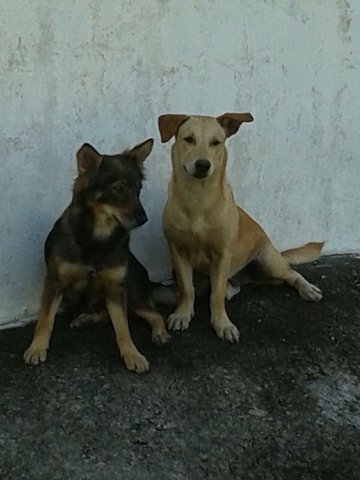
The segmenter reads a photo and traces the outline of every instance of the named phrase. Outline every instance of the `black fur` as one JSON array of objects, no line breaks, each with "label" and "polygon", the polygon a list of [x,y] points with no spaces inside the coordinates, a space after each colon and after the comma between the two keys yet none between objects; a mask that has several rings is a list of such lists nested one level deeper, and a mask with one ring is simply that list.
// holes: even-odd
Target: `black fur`
[{"label": "black fur", "polygon": [[129,250],[130,230],[147,222],[147,217],[139,197],[144,176],[143,163],[151,150],[154,141],[149,140],[120,155],[103,156],[87,143],[77,152],[78,174],[74,184],[72,202],[56,222],[45,242],[45,256],[47,272],[44,282],[41,306],[32,343],[24,354],[25,362],[35,364],[45,361],[57,308],[62,300],[63,310],[75,320],[76,327],[86,321],[96,321],[107,318],[107,309],[116,334],[118,347],[127,367],[132,371],[143,372],[148,369],[148,362],[137,350],[133,343],[127,324],[127,311],[132,311],[146,320],[152,326],[152,340],[160,345],[169,339],[162,316],[156,311],[152,295],[154,288],[145,269]]},{"label": "black fur", "polygon": [[[125,154],[111,157],[105,156],[97,173],[92,175],[87,186],[79,191],[75,192],[71,204],[57,221],[45,242],[45,258],[48,265],[51,257],[58,256],[63,260],[75,263],[83,263],[88,265],[96,271],[106,267],[128,264],[126,283],[127,310],[133,311],[137,308],[154,308],[152,293],[156,286],[150,280],[146,269],[129,250],[130,231],[119,223],[114,230],[108,237],[99,239],[94,236],[94,215],[87,205],[95,196],[100,194],[99,203],[106,203],[115,204],[118,200],[111,190],[111,186],[118,181],[126,181],[132,195],[132,201],[142,207],[138,197],[142,187],[142,182],[145,178],[143,168],[136,163],[135,159]],[[68,291],[64,297],[63,308],[67,314],[73,317],[82,313],[98,312],[105,307],[104,302],[98,292],[93,292],[90,280],[89,285],[80,291]]]}]

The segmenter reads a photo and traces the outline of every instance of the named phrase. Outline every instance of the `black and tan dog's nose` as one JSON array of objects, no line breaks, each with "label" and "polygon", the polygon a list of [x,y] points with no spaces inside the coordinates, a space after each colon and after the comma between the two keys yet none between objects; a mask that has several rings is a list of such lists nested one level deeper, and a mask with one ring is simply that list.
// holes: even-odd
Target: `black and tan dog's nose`
[{"label": "black and tan dog's nose", "polygon": [[198,176],[205,176],[209,170],[211,165],[209,160],[205,159],[198,159],[195,163],[195,165],[196,173],[200,175]]}]

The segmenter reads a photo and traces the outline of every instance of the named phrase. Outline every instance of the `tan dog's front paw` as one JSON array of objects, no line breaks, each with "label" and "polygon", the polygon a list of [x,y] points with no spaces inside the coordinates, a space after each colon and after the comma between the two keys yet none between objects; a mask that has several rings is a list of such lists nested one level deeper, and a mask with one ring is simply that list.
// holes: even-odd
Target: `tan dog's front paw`
[{"label": "tan dog's front paw", "polygon": [[322,293],[321,289],[314,285],[308,282],[306,282],[306,284],[302,286],[299,290],[299,293],[301,297],[308,301],[319,302],[322,298]]},{"label": "tan dog's front paw", "polygon": [[149,369],[149,363],[145,357],[137,351],[134,352],[123,354],[123,358],[126,366],[128,370],[133,371],[137,373],[143,373],[148,371]]},{"label": "tan dog's front paw", "polygon": [[227,341],[231,343],[238,343],[239,341],[240,335],[238,330],[236,326],[229,321],[231,320],[226,319],[226,321],[217,322],[215,321],[211,321],[211,323],[218,337],[223,340]]},{"label": "tan dog's front paw", "polygon": [[173,313],[167,318],[167,322],[169,329],[176,331],[185,330],[188,328],[192,317],[192,313],[183,315],[176,312]]},{"label": "tan dog's front paw", "polygon": [[151,339],[152,337],[152,342],[158,345],[162,345],[166,343],[170,340],[171,336],[167,331],[165,328],[163,328],[159,330],[154,330],[153,329]]},{"label": "tan dog's front paw", "polygon": [[46,361],[47,353],[47,349],[48,349],[47,345],[39,344],[41,343],[32,342],[30,346],[28,348],[24,353],[23,358],[25,362],[25,363],[30,364],[37,365],[41,363]]}]

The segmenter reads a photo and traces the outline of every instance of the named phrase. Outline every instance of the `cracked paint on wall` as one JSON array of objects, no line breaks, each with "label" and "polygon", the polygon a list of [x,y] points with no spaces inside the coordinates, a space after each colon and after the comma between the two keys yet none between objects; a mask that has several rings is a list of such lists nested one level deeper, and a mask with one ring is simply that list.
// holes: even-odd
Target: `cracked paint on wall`
[{"label": "cracked paint on wall", "polygon": [[359,156],[358,132],[360,104],[357,88],[360,63],[360,3],[353,0],[303,0],[219,1],[199,2],[168,0],[121,2],[84,0],[80,5],[70,1],[44,3],[38,0],[18,2],[2,2],[0,26],[2,45],[0,52],[1,90],[0,142],[2,156],[0,164],[1,217],[0,262],[0,324],[30,316],[37,310],[44,271],[43,242],[51,226],[70,200],[75,167],[75,150],[87,141],[105,153],[117,152],[149,137],[156,138],[154,150],[146,163],[147,179],[142,196],[150,221],[133,235],[133,248],[155,278],[167,278],[170,272],[166,246],[161,230],[161,217],[170,171],[170,145],[160,145],[156,116],[168,112],[218,115],[226,111],[251,111],[256,121],[242,128],[229,142],[229,174],[237,200],[260,222],[281,249],[312,240],[327,240],[327,252],[359,251],[360,247]]}]

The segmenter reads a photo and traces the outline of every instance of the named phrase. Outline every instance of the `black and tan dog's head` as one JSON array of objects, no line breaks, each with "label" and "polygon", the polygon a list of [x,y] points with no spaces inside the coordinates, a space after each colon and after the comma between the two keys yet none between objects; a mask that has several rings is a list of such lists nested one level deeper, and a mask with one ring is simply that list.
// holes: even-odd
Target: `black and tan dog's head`
[{"label": "black and tan dog's head", "polygon": [[95,235],[99,237],[110,235],[116,225],[120,225],[126,230],[130,230],[145,223],[148,219],[139,197],[144,177],[143,163],[150,153],[153,146],[153,139],[149,139],[129,150],[117,155],[103,155],[98,152],[90,144],[84,144],[77,153],[78,176],[75,181],[74,188],[74,197],[93,213],[95,225]]},{"label": "black and tan dog's head", "polygon": [[175,142],[172,148],[172,157],[174,172],[180,175],[187,174],[198,179],[202,179],[210,177],[213,173],[221,171],[225,168],[226,162],[226,153],[225,140],[237,132],[240,126],[244,122],[252,122],[254,117],[249,113],[226,113],[218,117],[178,115],[168,114],[160,116],[158,122],[162,143],[169,141],[175,135]]}]

